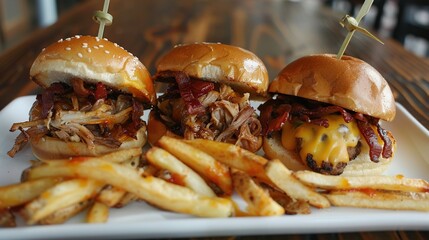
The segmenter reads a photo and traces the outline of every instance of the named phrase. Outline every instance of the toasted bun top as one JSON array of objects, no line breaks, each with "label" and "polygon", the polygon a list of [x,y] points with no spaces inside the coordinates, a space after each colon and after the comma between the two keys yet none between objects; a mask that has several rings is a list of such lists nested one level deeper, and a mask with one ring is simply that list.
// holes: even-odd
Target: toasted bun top
[{"label": "toasted bun top", "polygon": [[216,43],[194,43],[196,44],[181,45],[174,48],[163,57],[158,64],[157,69],[158,72],[167,71],[183,71],[189,76],[202,79],[208,81],[224,83],[240,91],[260,94],[265,95],[268,87],[269,81],[267,69],[261,60],[253,53],[244,49],[234,46]]},{"label": "toasted bun top", "polygon": [[30,70],[30,78],[41,86],[46,88],[55,82],[64,82],[69,84],[71,78],[80,78],[88,82],[96,83],[101,82],[108,86],[131,94],[139,100],[147,102],[155,103],[156,97],[152,80],[148,71],[145,67],[138,59],[118,45],[107,40],[89,36],[77,36],[59,41],[45,48],[39,55],[34,62]]},{"label": "toasted bun top", "polygon": [[338,60],[335,55],[325,54],[320,55],[312,55],[303,57],[296,60],[285,67],[272,82],[269,88],[269,92],[279,93],[301,97],[340,106],[347,109],[389,121],[394,119],[396,111],[395,101],[391,89],[386,81],[377,70],[367,63],[359,59],[348,56],[343,56],[341,60]]}]

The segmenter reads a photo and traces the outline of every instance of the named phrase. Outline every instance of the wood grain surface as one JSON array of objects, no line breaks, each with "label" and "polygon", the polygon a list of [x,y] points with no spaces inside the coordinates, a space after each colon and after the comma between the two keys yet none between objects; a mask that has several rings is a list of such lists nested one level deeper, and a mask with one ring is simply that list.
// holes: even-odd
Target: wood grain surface
[{"label": "wood grain surface", "polygon": [[[342,16],[322,6],[321,2],[312,0],[292,1],[268,0],[184,0],[180,1],[164,0],[130,0],[124,1],[112,0],[109,11],[114,17],[112,26],[106,27],[104,32],[106,38],[121,45],[136,56],[147,66],[151,73],[155,72],[156,63],[161,56],[177,44],[195,42],[220,42],[240,46],[256,53],[264,62],[268,68],[271,80],[289,62],[304,55],[316,53],[336,53],[340,46],[347,32],[337,23]],[[405,106],[425,127],[429,129],[429,61],[407,51],[398,43],[391,39],[383,38],[384,46],[358,33],[356,33],[345,53],[362,59],[378,69],[390,84],[397,102]],[[36,31],[21,43],[3,53],[0,58],[0,110],[16,97],[39,93],[41,89],[29,80],[28,75],[29,69],[37,54],[46,46],[60,39],[76,35],[96,35],[99,27],[92,19],[93,11],[102,9],[103,1],[90,0],[76,6],[61,17],[58,22],[47,28]],[[360,239],[429,239],[428,232],[403,231],[399,231],[342,233],[302,235],[205,238],[204,239]]]}]

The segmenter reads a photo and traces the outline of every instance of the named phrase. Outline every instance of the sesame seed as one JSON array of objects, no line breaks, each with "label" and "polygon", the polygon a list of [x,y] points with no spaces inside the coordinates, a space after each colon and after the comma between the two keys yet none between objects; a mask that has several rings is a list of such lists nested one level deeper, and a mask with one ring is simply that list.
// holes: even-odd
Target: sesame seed
[{"label": "sesame seed", "polygon": [[75,35],[75,38],[79,39],[81,36],[82,35]]},{"label": "sesame seed", "polygon": [[94,46],[95,49],[99,49],[98,46]]},{"label": "sesame seed", "polygon": [[42,51],[43,52],[47,49],[43,48]]},{"label": "sesame seed", "polygon": [[101,45],[97,45],[101,48],[105,47],[104,46],[104,45],[99,44]]},{"label": "sesame seed", "polygon": [[91,48],[87,48],[87,50],[90,54],[92,50],[91,49]]},{"label": "sesame seed", "polygon": [[107,38],[103,38],[103,40],[108,41],[108,39]]},{"label": "sesame seed", "polygon": [[115,45],[113,46],[118,47],[118,44],[116,43],[113,44]]},{"label": "sesame seed", "polygon": [[64,40],[69,41],[71,40],[71,38],[67,38]]},{"label": "sesame seed", "polygon": [[111,53],[107,50],[103,51],[107,54]]},{"label": "sesame seed", "polygon": [[87,48],[89,46],[87,45],[82,45],[82,48]]},{"label": "sesame seed", "polygon": [[95,38],[98,43],[99,41],[101,40],[97,37]]},{"label": "sesame seed", "polygon": [[83,57],[82,53],[79,52],[78,55],[81,59]]},{"label": "sesame seed", "polygon": [[62,39],[58,40],[59,43],[64,41],[62,40],[64,39]]},{"label": "sesame seed", "polygon": [[70,47],[66,47],[65,50],[70,51],[72,49]]}]

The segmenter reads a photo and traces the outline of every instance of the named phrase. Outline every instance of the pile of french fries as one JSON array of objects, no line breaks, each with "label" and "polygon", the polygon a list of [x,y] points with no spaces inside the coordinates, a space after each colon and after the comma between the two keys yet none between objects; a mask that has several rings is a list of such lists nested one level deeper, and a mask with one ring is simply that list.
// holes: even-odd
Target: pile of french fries
[{"label": "pile of french fries", "polygon": [[[300,171],[294,172],[288,169],[278,160],[269,160],[231,144],[200,139],[194,140],[182,140],[164,136],[158,143],[143,154],[140,148],[117,151],[100,157],[76,157],[45,162],[36,161],[23,172],[21,183],[0,187],[0,226],[7,227],[16,226],[15,215],[21,216],[27,224],[58,224],[63,223],[82,211],[86,211],[85,221],[89,223],[102,223],[108,221],[110,208],[120,208],[133,201],[143,201],[161,209],[203,217],[266,216],[277,216],[287,214],[310,214],[311,207],[324,208],[339,206],[406,210],[429,211],[429,184],[424,180],[406,178],[402,176],[376,176],[354,177],[328,176],[308,171]],[[247,206],[239,206],[231,196],[236,193],[243,199]]]}]

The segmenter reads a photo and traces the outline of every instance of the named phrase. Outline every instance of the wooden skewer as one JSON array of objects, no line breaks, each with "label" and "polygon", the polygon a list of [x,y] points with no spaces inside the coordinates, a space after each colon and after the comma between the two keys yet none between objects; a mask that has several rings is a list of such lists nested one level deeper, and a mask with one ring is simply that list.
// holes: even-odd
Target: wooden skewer
[{"label": "wooden skewer", "polygon": [[93,18],[96,22],[100,24],[98,34],[98,38],[102,38],[104,33],[104,27],[107,26],[111,25],[113,21],[113,17],[112,15],[108,13],[108,9],[110,2],[110,0],[106,0],[104,1],[103,10],[101,11],[96,11],[94,14]]}]

